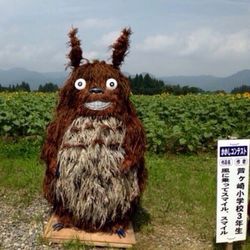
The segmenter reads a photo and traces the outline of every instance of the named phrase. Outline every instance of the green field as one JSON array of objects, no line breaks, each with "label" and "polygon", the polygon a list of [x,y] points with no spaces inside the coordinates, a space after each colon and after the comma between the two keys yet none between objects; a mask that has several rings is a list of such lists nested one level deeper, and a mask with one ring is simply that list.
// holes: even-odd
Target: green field
[{"label": "green field", "polygon": [[[216,171],[216,139],[231,136],[250,138],[250,102],[249,95],[191,95],[178,97],[166,95],[160,96],[131,96],[139,115],[143,122],[147,133],[148,145],[148,151],[146,155],[146,162],[149,173],[148,185],[141,202],[141,207],[133,219],[136,232],[137,243],[134,249],[224,249],[219,245],[215,245]],[[36,197],[41,196],[41,185],[44,172],[44,167],[39,159],[39,154],[45,127],[52,116],[52,111],[56,101],[55,94],[44,95],[39,93],[33,94],[16,93],[12,94],[0,94],[0,129],[1,133],[0,152],[0,201],[15,207],[21,204],[24,210]],[[76,244],[66,244],[64,249],[82,249]],[[241,249],[250,249],[246,242]]]},{"label": "green field", "polygon": [[[152,152],[157,153],[176,152],[201,152],[208,151],[215,148],[217,139],[220,138],[236,137],[241,138],[250,138],[250,95],[247,93],[242,95],[221,94],[199,95],[174,96],[165,94],[152,96],[132,96],[131,99],[137,110],[138,115],[143,122],[147,135],[148,149]],[[0,93],[0,136],[43,136],[46,124],[51,120],[57,99],[55,94],[31,93],[20,93]]]}]

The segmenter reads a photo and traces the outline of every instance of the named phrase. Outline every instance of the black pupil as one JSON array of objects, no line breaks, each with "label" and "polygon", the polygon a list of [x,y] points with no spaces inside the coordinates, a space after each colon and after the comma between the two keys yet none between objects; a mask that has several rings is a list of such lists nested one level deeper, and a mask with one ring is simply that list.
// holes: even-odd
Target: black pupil
[{"label": "black pupil", "polygon": [[80,86],[80,87],[84,84],[81,82],[82,81],[78,82],[78,86]]},{"label": "black pupil", "polygon": [[115,83],[114,85],[114,82],[110,82],[110,86],[113,87],[114,87]]}]

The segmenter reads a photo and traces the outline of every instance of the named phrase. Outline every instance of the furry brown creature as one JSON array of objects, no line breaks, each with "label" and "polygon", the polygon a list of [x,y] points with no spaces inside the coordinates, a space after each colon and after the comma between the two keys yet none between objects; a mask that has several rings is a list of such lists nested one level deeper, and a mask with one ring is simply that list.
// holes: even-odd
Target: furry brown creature
[{"label": "furry brown creature", "polygon": [[142,125],[136,115],[135,109],[129,99],[130,89],[128,79],[120,72],[120,67],[128,51],[131,29],[123,29],[121,35],[111,47],[113,51],[112,64],[96,60],[92,62],[86,60],[82,63],[83,58],[79,40],[76,35],[78,29],[72,29],[69,34],[71,50],[68,56],[70,60],[69,66],[73,69],[61,90],[54,120],[48,126],[46,139],[43,146],[41,158],[45,161],[47,167],[44,180],[44,194],[47,200],[53,204],[55,214],[61,219],[55,226],[56,231],[65,226],[73,226],[90,231],[103,230],[113,230],[123,235],[123,229],[126,227],[144,189],[147,175],[144,165],[145,137]]}]

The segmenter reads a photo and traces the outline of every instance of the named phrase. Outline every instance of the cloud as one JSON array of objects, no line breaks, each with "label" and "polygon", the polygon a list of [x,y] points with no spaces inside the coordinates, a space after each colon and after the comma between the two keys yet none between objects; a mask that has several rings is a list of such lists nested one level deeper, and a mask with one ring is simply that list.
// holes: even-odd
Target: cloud
[{"label": "cloud", "polygon": [[98,45],[100,45],[104,47],[107,47],[113,44],[119,36],[120,35],[120,31],[116,30],[117,31],[112,31],[104,34],[100,39],[100,40],[95,43]]},{"label": "cloud", "polygon": [[177,41],[176,40],[176,36],[158,35],[154,36],[151,36],[146,38],[141,45],[138,45],[137,48],[142,50],[145,51],[159,51],[167,49],[175,45]]},{"label": "cloud", "polygon": [[[37,1],[28,0],[24,1],[19,0],[7,1],[0,0],[1,5],[0,26],[0,68],[23,67],[40,71],[47,71],[62,70],[67,62],[65,55],[70,51],[66,44],[68,40],[67,34],[72,24],[79,29],[78,37],[82,40],[83,56],[91,60],[97,58],[105,60],[111,56],[111,51],[107,49],[119,36],[120,29],[125,26],[131,26],[134,33],[131,39],[131,45],[130,52],[123,66],[129,72],[136,73],[146,71],[161,75],[168,74],[201,74],[205,73],[220,74],[228,74],[244,68],[249,68],[250,62],[250,31],[249,26],[250,0],[225,0],[157,1],[152,5],[149,0],[129,1],[122,0],[118,1],[111,0],[102,4],[98,1],[92,1],[87,4],[83,1],[78,1],[78,4],[72,4],[72,1],[49,0]],[[136,13],[131,10],[138,9],[144,5],[143,11]]]},{"label": "cloud", "polygon": [[249,4],[249,0],[224,0],[226,4],[228,1],[229,3],[238,4]]},{"label": "cloud", "polygon": [[84,57],[88,59],[89,60],[97,59],[99,57],[100,53],[96,51],[92,50],[94,51],[85,51],[84,53]]},{"label": "cloud", "polygon": [[[217,52],[222,55],[228,53],[240,54],[244,55],[246,53],[250,51],[250,31],[248,30],[243,30],[238,32],[230,34],[224,37],[222,37],[221,45],[218,50]],[[223,43],[223,47],[222,45]]]},{"label": "cloud", "polygon": [[111,19],[101,19],[93,18],[89,18],[81,21],[77,21],[76,24],[79,29],[96,29],[109,28],[113,26],[113,20]]},{"label": "cloud", "polygon": [[60,49],[55,47],[50,44],[43,44],[43,46],[39,46],[30,44],[24,45],[19,45],[12,43],[13,44],[8,44],[3,47],[0,52],[0,68],[23,67],[29,69],[34,69],[40,71],[44,71],[63,70],[66,62],[67,64],[67,60],[64,53],[61,53]]},{"label": "cloud", "polygon": [[250,30],[241,30],[236,32],[230,33],[222,33],[216,30],[209,28],[201,28],[190,32],[182,33],[175,33],[168,35],[161,34],[147,37],[140,43],[135,46],[140,51],[151,53],[154,52],[159,52],[179,57],[192,57],[192,56],[205,58],[217,58],[230,56],[237,55],[243,55],[246,53],[250,52]]},{"label": "cloud", "polygon": [[199,53],[203,54],[203,52],[212,52],[212,53],[217,50],[221,43],[221,37],[213,31],[209,29],[200,29],[192,32],[183,37],[180,37],[181,40],[178,40],[183,43],[181,45],[180,43],[181,50],[180,48],[179,54],[184,56],[193,55]]},{"label": "cloud", "polygon": [[242,58],[249,54],[250,50],[250,30],[241,30],[236,32],[230,33],[222,33],[218,31],[210,29],[200,29],[202,30],[195,31],[183,38],[183,44],[180,45],[181,47],[178,54],[181,56],[190,57],[194,56],[197,58],[201,58],[211,60],[222,60],[229,59],[233,60],[240,57]]}]

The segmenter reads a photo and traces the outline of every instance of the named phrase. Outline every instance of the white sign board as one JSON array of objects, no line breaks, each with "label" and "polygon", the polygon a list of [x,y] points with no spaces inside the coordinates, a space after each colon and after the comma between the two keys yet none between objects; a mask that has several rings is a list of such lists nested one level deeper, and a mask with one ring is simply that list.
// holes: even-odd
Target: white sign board
[{"label": "white sign board", "polygon": [[217,163],[217,210],[216,233],[216,242],[219,243],[226,242],[241,241],[246,239],[247,223],[248,192],[249,157],[250,140],[243,139],[241,140],[218,140]]}]

